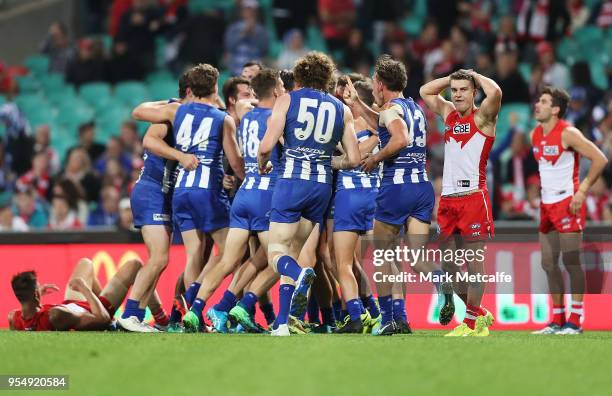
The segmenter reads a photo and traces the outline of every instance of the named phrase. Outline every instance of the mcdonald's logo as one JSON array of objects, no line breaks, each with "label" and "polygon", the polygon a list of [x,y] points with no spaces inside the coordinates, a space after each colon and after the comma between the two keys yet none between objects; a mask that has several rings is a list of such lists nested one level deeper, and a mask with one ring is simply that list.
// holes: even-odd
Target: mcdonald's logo
[{"label": "mcdonald's logo", "polygon": [[103,267],[105,272],[107,281],[111,279],[116,273],[118,268],[125,264],[127,261],[135,259],[141,260],[140,256],[136,252],[129,250],[124,253],[119,260],[118,265],[115,264],[115,262],[108,252],[102,250],[95,253],[92,259],[94,270],[95,275],[98,276],[101,267]]}]

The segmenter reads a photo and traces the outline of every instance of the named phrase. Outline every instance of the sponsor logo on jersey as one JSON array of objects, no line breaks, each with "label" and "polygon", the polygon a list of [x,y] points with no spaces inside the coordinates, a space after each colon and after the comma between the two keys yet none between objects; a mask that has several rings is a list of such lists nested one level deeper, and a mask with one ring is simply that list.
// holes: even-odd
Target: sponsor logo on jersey
[{"label": "sponsor logo on jersey", "polygon": [[552,146],[544,146],[543,149],[544,155],[552,156],[557,155],[559,155],[559,147],[556,145]]},{"label": "sponsor logo on jersey", "polygon": [[468,123],[464,124],[456,124],[453,128],[453,134],[469,134],[470,132],[470,124]]},{"label": "sponsor logo on jersey", "polygon": [[475,232],[473,232],[472,235],[472,237],[477,237],[481,235],[481,232],[479,231]]},{"label": "sponsor logo on jersey", "polygon": [[470,228],[473,229],[478,229],[482,226],[481,225],[480,223],[474,223],[470,225]]},{"label": "sponsor logo on jersey", "polygon": [[561,219],[561,223],[563,224],[567,224],[570,223],[571,219],[570,217],[565,217]]},{"label": "sponsor logo on jersey", "polygon": [[153,214],[153,220],[156,221],[170,221],[170,215],[166,214]]},{"label": "sponsor logo on jersey", "polygon": [[457,186],[460,187],[470,187],[470,180],[457,180]]}]

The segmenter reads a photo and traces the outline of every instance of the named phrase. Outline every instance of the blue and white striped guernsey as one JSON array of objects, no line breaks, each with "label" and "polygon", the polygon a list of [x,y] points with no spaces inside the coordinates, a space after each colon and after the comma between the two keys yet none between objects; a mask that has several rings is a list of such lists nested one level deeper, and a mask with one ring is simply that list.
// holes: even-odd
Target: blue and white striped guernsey
[{"label": "blue and white striped guernsey", "polygon": [[307,180],[321,183],[332,184],[332,178],[331,157],[337,144],[342,138],[344,127],[344,106],[338,99],[326,92],[308,88],[303,88],[290,93],[291,101],[286,116],[282,162],[283,166],[280,178]]},{"label": "blue and white striped guernsey", "polygon": [[[345,189],[366,188],[378,188],[380,184],[379,175],[379,169],[377,168],[368,173],[364,172],[361,168],[361,166],[356,167],[356,168],[348,170],[342,170],[338,171],[336,182],[336,189],[337,191]],[[360,143],[366,140],[373,135],[368,129],[361,131],[356,134],[357,138]]]},{"label": "blue and white striped guernsey", "polygon": [[[428,181],[426,170],[426,132],[427,126],[424,113],[420,106],[410,98],[395,98],[391,102],[400,106],[402,110],[404,120],[408,128],[410,143],[404,148],[399,151],[395,156],[384,161],[382,171],[382,185],[392,184],[419,183]],[[378,128],[381,149],[387,145],[391,136],[387,128],[380,126]]]},{"label": "blue and white striped guernsey", "polygon": [[174,123],[175,149],[195,155],[201,163],[194,171],[187,171],[179,165],[175,189],[201,188],[218,190],[222,190],[223,168],[223,148],[222,144],[223,134],[223,126],[226,113],[206,104],[198,103],[188,103],[180,106],[177,111]]},{"label": "blue and white striped guernsey", "polygon": [[258,108],[254,108],[242,118],[238,131],[239,138],[245,163],[245,179],[240,188],[247,189],[272,190],[281,169],[281,164],[280,160],[282,147],[279,143],[271,153],[271,161],[274,169],[267,175],[260,175],[258,169],[257,154],[259,149],[259,145],[265,134],[267,129],[267,122],[272,112],[272,109]]}]

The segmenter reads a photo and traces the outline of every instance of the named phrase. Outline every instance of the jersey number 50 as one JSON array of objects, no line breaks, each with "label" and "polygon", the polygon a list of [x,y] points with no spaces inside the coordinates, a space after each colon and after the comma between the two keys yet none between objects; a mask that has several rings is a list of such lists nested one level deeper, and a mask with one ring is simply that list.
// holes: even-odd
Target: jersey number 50
[{"label": "jersey number 50", "polygon": [[[297,121],[306,125],[302,128],[294,128],[295,135],[298,139],[303,141],[309,138],[314,130],[314,138],[317,143],[325,144],[331,141],[333,134],[336,115],[336,107],[330,102],[323,102],[319,104],[318,99],[308,98],[301,98],[298,112]],[[315,118],[315,113],[310,109],[317,109]]]}]

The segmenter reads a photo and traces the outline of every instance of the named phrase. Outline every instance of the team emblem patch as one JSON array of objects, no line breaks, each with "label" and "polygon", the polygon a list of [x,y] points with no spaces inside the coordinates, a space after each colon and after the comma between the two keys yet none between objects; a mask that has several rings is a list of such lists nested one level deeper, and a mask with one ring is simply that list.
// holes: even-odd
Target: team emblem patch
[{"label": "team emblem patch", "polygon": [[559,155],[559,147],[556,145],[552,146],[545,146],[543,147],[544,155],[552,156]]}]

